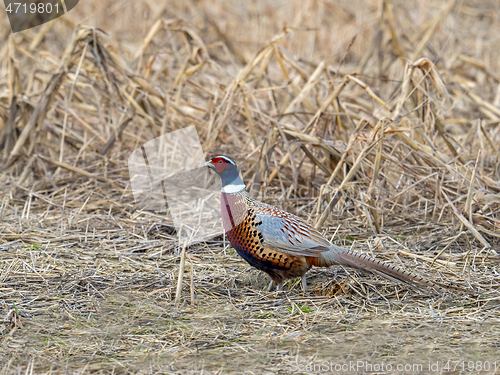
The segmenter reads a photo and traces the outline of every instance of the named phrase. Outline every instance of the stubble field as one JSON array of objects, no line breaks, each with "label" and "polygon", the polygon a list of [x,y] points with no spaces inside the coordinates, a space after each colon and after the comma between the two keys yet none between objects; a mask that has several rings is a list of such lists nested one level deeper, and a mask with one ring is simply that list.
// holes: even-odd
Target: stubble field
[{"label": "stubble field", "polygon": [[[361,373],[368,370],[389,373],[498,373],[500,338],[499,269],[500,203],[500,39],[499,4],[494,1],[257,1],[82,1],[72,12],[52,23],[12,35],[2,7],[0,18],[0,374],[27,373],[315,373],[322,372]],[[188,247],[180,304],[175,303],[181,246],[171,219],[167,213],[141,210],[134,203],[126,161],[132,151],[149,140],[189,125],[195,125],[207,158],[224,153],[237,161],[251,195],[294,213],[317,225],[332,242],[366,253],[436,281],[474,290],[476,294],[445,293],[417,289],[348,268],[313,269],[309,277],[310,291],[302,293],[298,279],[285,284],[285,292],[267,292],[268,277],[249,267],[222,237]]]}]

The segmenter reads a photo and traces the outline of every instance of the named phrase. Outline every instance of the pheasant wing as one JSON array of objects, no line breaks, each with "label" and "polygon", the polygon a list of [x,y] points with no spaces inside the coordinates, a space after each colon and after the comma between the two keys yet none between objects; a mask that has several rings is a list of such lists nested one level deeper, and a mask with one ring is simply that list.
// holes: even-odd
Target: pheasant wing
[{"label": "pheasant wing", "polygon": [[255,208],[256,218],[256,227],[262,235],[263,245],[270,248],[294,255],[298,255],[314,257],[320,256],[320,253],[328,251],[331,247],[331,243],[321,235],[322,234],[309,224],[300,218],[294,215],[273,206],[266,205]]}]

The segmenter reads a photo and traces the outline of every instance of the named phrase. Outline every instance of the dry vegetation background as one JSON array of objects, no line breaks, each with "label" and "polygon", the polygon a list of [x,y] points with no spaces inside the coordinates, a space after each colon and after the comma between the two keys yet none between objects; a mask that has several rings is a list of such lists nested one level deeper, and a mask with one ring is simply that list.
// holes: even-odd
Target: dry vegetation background
[{"label": "dry vegetation background", "polygon": [[[281,1],[138,1],[80,0],[80,4],[62,19],[12,36],[4,9],[0,7],[0,367],[0,374],[20,373],[199,372],[290,373],[293,363],[368,361],[372,363],[423,364],[424,373],[429,361],[475,361],[473,371],[457,367],[453,373],[478,373],[477,361],[500,361],[498,275],[500,224],[499,148],[500,140],[500,4],[495,0]],[[478,296],[419,291],[400,284],[339,267],[311,271],[311,291],[303,294],[296,282],[289,282],[286,293],[266,293],[267,278],[247,265],[221,238],[189,247],[181,304],[174,306],[180,248],[170,219],[164,213],[140,211],[135,207],[128,180],[127,159],[131,151],[148,140],[191,124],[196,126],[206,155],[228,154],[238,162],[253,195],[305,217],[335,241],[440,281],[478,290]]]}]

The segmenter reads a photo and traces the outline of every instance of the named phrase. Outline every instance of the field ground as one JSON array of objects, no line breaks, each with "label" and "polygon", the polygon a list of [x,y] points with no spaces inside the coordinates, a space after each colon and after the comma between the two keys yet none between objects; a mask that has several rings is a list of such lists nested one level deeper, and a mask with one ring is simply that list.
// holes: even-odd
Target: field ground
[{"label": "field ground", "polygon": [[[0,374],[37,373],[353,373],[500,373],[499,245],[500,231],[500,39],[499,4],[495,1],[323,1],[255,2],[82,0],[72,13],[43,26],[11,35],[5,14],[0,10],[0,357]],[[221,237],[188,247],[180,304],[175,303],[181,248],[171,218],[164,212],[141,211],[134,203],[127,168],[127,156],[144,142],[189,125],[195,125],[207,157],[225,153],[237,161],[253,196],[288,210],[320,226],[322,232],[335,243],[361,251],[442,283],[475,290],[476,294],[422,290],[343,267],[311,270],[308,282],[312,290],[302,293],[298,280],[291,280],[282,292],[267,292],[268,277],[249,267]]]}]

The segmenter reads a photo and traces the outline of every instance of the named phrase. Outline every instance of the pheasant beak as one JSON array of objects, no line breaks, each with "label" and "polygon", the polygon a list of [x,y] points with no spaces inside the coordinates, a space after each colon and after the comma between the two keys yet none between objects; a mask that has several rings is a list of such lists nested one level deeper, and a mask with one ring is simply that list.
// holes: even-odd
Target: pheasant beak
[{"label": "pheasant beak", "polygon": [[204,166],[209,168],[213,170],[215,169],[215,166],[211,163],[213,162],[209,161],[205,163]]}]

